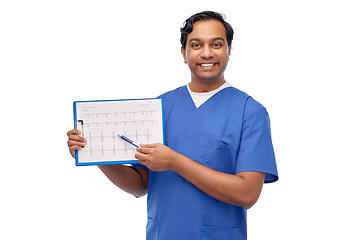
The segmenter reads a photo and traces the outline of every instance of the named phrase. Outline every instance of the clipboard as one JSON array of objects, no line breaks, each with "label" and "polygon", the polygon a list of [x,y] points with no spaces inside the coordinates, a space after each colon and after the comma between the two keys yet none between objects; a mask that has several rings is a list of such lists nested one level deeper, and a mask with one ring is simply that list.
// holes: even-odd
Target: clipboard
[{"label": "clipboard", "polygon": [[87,139],[86,146],[75,152],[75,162],[76,166],[100,165],[127,164],[138,163],[135,156],[137,148],[120,138],[121,135],[125,136],[135,142],[147,144],[159,142],[164,144],[165,140],[163,114],[163,100],[160,98],[148,98],[146,99],[129,99],[107,100],[83,101],[75,101],[73,104],[74,128],[81,131],[81,136]]}]

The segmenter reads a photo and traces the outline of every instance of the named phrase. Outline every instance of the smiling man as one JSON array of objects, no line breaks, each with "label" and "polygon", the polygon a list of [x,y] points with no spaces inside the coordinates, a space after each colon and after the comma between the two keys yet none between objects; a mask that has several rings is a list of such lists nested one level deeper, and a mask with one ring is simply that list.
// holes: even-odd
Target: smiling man
[{"label": "smiling man", "polygon": [[229,58],[231,50],[231,45],[229,45],[226,36],[226,30],[223,24],[217,20],[210,19],[206,21],[198,21],[194,23],[192,27],[193,29],[191,33],[187,35],[187,40],[182,39],[183,43],[181,50],[185,63],[187,63],[191,71],[191,80],[190,87],[195,92],[207,92],[216,89],[225,83],[224,74]]},{"label": "smiling man", "polygon": [[[148,210],[147,239],[156,240],[178,240],[223,239],[242,240],[247,239],[246,210],[254,205],[260,195],[263,184],[277,181],[278,177],[274,153],[271,138],[269,118],[266,109],[250,96],[235,88],[225,81],[224,73],[230,56],[233,33],[232,27],[218,13],[206,11],[191,16],[181,29],[181,51],[185,63],[189,66],[191,74],[191,83],[159,96],[164,99],[165,143],[142,144],[135,156],[140,163],[131,167],[122,165],[98,166],[114,184],[137,197],[148,194]],[[74,156],[75,150],[86,144],[86,140],[77,135],[77,130],[68,131],[69,139],[68,143],[70,152]]]}]

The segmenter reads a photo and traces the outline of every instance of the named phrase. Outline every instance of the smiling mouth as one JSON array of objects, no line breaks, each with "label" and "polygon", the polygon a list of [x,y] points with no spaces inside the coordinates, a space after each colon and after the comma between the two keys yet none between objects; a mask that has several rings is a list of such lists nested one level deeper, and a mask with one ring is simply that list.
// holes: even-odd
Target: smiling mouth
[{"label": "smiling mouth", "polygon": [[217,63],[203,63],[201,64],[200,65],[200,66],[205,67],[210,67],[215,65]]}]

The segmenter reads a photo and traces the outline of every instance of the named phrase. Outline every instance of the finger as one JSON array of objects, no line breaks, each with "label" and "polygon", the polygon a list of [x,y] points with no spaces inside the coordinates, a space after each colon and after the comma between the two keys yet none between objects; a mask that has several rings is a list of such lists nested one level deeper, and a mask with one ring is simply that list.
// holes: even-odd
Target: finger
[{"label": "finger", "polygon": [[140,164],[140,162],[144,162],[146,158],[146,155],[142,153],[137,153],[136,152],[135,157],[139,162]]},{"label": "finger", "polygon": [[86,139],[78,135],[79,133],[80,135],[81,131],[76,129],[74,129],[67,132],[67,133],[69,140],[73,140],[77,141],[86,142]]},{"label": "finger", "polygon": [[77,135],[81,133],[81,131],[76,129],[74,129],[67,132],[67,134],[68,136],[73,135]]},{"label": "finger", "polygon": [[138,150],[136,151],[143,154],[147,154],[151,152],[151,149],[150,148],[142,147],[143,148],[139,148],[135,149]]},{"label": "finger", "polygon": [[70,152],[74,152],[76,150],[81,150],[82,149],[81,146],[75,145],[71,146],[70,145],[69,150]]},{"label": "finger", "polygon": [[151,144],[141,144],[139,145],[143,148],[155,148],[160,144],[158,143],[153,143]]},{"label": "finger", "polygon": [[68,136],[69,140],[70,140],[82,142],[86,142],[87,140],[84,138],[80,136],[76,135],[70,135]]},{"label": "finger", "polygon": [[73,145],[84,146],[86,145],[86,138],[85,141],[78,141],[72,140],[68,140],[68,145],[71,146]]},{"label": "finger", "polygon": [[77,146],[84,147],[86,144],[86,138],[85,141],[80,141],[68,140],[68,145],[69,147],[73,146]]},{"label": "finger", "polygon": [[147,148],[147,145],[149,144],[144,144],[140,143],[140,147],[143,148]]}]

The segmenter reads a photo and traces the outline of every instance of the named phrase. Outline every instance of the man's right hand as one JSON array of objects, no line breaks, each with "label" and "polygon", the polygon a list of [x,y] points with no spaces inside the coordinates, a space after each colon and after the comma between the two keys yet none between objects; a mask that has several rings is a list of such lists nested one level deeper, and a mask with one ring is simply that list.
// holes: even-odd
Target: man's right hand
[{"label": "man's right hand", "polygon": [[68,137],[68,141],[67,141],[69,149],[71,155],[75,158],[75,150],[79,150],[86,145],[86,139],[80,136],[77,135],[81,133],[81,131],[80,130],[74,129],[67,132]]}]

